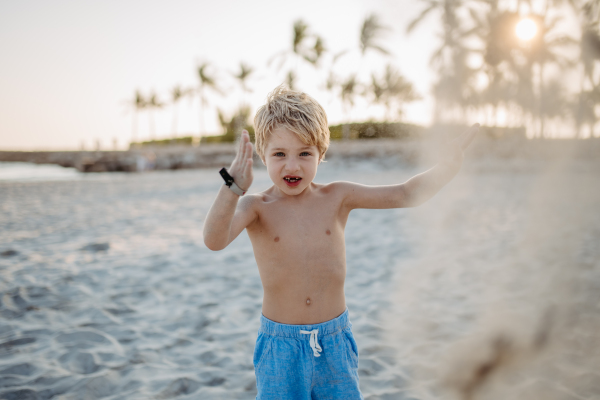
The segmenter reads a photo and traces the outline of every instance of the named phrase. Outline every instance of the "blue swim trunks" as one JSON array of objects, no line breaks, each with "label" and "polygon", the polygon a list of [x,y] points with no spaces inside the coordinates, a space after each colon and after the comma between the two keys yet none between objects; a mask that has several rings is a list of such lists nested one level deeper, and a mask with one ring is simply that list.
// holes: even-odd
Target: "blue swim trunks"
[{"label": "blue swim trunks", "polygon": [[254,364],[258,393],[256,400],[283,399],[298,400],[323,399],[343,399],[347,400],[364,399],[359,389],[358,364],[358,352],[356,343],[353,337],[347,309],[339,317],[326,322],[310,325],[291,325],[274,322],[261,315],[261,323],[254,353]]}]

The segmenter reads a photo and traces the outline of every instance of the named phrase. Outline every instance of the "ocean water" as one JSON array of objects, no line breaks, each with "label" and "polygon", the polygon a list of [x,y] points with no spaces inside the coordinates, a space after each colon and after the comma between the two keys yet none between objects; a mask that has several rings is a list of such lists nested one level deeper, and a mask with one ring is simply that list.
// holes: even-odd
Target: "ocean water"
[{"label": "ocean water", "polygon": [[0,162],[0,181],[45,181],[68,180],[78,179],[83,177],[83,174],[79,173],[75,168],[64,168],[57,165],[41,164],[37,164],[21,162]]},{"label": "ocean water", "polygon": [[[253,399],[256,395],[252,358],[263,292],[248,236],[243,232],[227,249],[215,253],[203,246],[202,222],[222,182],[216,170],[159,171],[141,174],[96,174],[83,176],[72,171],[46,172],[24,165],[18,179],[0,179],[0,399]],[[346,230],[348,270],[345,291],[360,355],[359,372],[365,399],[528,398],[563,399],[565,392],[591,399],[600,394],[596,379],[600,357],[598,348],[600,261],[600,188],[594,164],[576,167],[529,168],[521,163],[505,168],[499,162],[466,164],[459,176],[426,205],[413,209],[352,211]],[[423,169],[386,166],[368,161],[352,162],[331,161],[320,166],[316,181],[351,180],[369,185],[402,182]],[[271,184],[265,169],[257,169],[251,191],[263,190]],[[487,366],[488,376],[476,372]]]}]

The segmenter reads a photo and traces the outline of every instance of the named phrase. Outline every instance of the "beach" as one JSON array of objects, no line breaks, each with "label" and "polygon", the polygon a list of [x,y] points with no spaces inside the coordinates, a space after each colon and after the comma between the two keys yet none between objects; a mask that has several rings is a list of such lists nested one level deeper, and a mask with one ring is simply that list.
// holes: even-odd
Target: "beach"
[{"label": "beach", "polygon": [[[567,149],[540,158],[489,156],[475,146],[472,159],[467,159],[459,175],[426,205],[412,209],[352,211],[346,229],[347,262],[346,299],[360,356],[360,383],[365,399],[594,399],[600,397],[600,172],[598,157],[578,157]],[[127,173],[79,174],[59,179],[0,180],[0,399],[254,399],[256,391],[252,359],[261,310],[262,288],[249,239],[244,232],[224,251],[212,252],[203,245],[202,223],[222,181],[215,168]],[[367,184],[400,183],[431,166],[426,160],[406,162],[386,156],[382,156],[333,158],[319,167],[316,183],[346,180]],[[251,193],[271,186],[265,168],[256,168]]]}]

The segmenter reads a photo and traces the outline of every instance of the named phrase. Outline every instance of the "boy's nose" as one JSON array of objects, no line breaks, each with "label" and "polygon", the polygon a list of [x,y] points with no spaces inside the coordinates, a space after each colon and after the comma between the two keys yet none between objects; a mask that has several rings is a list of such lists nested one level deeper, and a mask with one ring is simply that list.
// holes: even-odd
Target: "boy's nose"
[{"label": "boy's nose", "polygon": [[286,164],[286,170],[289,172],[296,172],[299,168],[299,163],[297,160],[293,159],[289,159],[287,163]]}]

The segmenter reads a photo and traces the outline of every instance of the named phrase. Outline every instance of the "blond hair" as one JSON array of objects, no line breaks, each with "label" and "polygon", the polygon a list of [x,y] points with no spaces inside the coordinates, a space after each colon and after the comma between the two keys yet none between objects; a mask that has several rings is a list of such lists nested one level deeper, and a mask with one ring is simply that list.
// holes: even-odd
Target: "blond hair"
[{"label": "blond hair", "polygon": [[330,135],[326,113],[321,105],[314,99],[305,93],[292,90],[281,84],[268,95],[266,104],[259,108],[254,119],[256,146],[256,151],[263,161],[269,135],[278,127],[284,127],[295,133],[303,143],[310,146],[316,145],[320,154],[320,159],[323,159],[329,146]]}]

